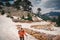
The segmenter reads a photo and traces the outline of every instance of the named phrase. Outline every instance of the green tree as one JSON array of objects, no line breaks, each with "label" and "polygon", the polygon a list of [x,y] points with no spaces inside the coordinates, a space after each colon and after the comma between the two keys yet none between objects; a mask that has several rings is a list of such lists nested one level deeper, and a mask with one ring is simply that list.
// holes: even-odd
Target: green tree
[{"label": "green tree", "polygon": [[3,7],[2,8],[3,4],[4,3],[0,2],[0,13],[1,11]]},{"label": "green tree", "polygon": [[32,6],[31,2],[28,0],[18,0],[14,2],[14,7],[18,9],[20,9],[20,5],[22,7],[24,11],[28,11],[32,9],[31,8],[30,6]]},{"label": "green tree", "polygon": [[39,8],[37,9],[38,13],[37,11],[37,16],[41,18],[41,12],[40,14],[41,8]]},{"label": "green tree", "polygon": [[31,17],[30,13],[28,13],[28,18],[26,19],[32,21],[32,15]]},{"label": "green tree", "polygon": [[0,8],[1,9],[2,9],[1,5]]},{"label": "green tree", "polygon": [[51,20],[54,22],[58,21],[57,20],[55,17]]},{"label": "green tree", "polygon": [[39,13],[41,10],[41,8],[36,9],[38,10]]},{"label": "green tree", "polygon": [[60,26],[60,16],[58,16],[57,25]]},{"label": "green tree", "polygon": [[1,3],[0,1],[0,5],[3,5],[2,1]]},{"label": "green tree", "polygon": [[32,8],[29,6],[32,6],[31,2],[29,0],[25,0],[22,2],[24,2],[22,6],[24,10],[24,11],[28,11]]},{"label": "green tree", "polygon": [[5,13],[3,9],[1,12],[1,15],[4,15]]},{"label": "green tree", "polygon": [[21,0],[18,0],[14,2],[14,7],[18,9],[19,11],[21,4]]},{"label": "green tree", "polygon": [[7,1],[5,6],[10,7],[12,5]]}]

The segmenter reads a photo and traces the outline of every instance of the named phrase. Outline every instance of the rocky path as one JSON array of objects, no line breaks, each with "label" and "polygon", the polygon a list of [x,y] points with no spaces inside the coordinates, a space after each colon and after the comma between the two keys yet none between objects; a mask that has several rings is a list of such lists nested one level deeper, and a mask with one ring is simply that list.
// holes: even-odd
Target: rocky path
[{"label": "rocky path", "polygon": [[[47,38],[49,35],[44,34],[47,33],[47,34],[57,35],[57,34],[60,34],[60,29],[57,28],[55,28],[56,30],[55,31],[39,30],[39,29],[30,28],[31,25],[37,25],[37,24],[40,25],[40,24],[43,24],[43,23],[46,24],[46,22],[44,22],[42,23],[42,22],[41,23],[36,22],[36,23],[14,23],[14,22],[12,22],[12,20],[10,18],[7,18],[5,17],[6,15],[3,16],[0,16],[0,40],[19,40],[18,33],[17,32],[19,31],[16,29],[16,25],[22,25],[23,28],[28,28],[24,30],[27,30],[27,32],[28,34],[27,34],[28,35],[27,37],[25,36],[25,40],[37,40],[38,39],[38,40],[42,40],[43,39],[43,40],[48,40],[48,38]],[[42,34],[40,32],[42,32]],[[57,29],[58,29],[58,30]],[[41,34],[41,35],[40,34]],[[50,36],[51,37],[51,36]],[[41,39],[40,39],[41,38]]]},{"label": "rocky path", "polygon": [[[7,15],[1,16],[0,14],[0,40],[19,40],[18,33],[17,34],[18,30],[17,31],[16,26],[14,22],[11,22],[13,21],[9,18],[4,17]],[[28,34],[27,35],[29,36],[26,37],[25,35],[25,40],[37,40],[37,39]]]}]

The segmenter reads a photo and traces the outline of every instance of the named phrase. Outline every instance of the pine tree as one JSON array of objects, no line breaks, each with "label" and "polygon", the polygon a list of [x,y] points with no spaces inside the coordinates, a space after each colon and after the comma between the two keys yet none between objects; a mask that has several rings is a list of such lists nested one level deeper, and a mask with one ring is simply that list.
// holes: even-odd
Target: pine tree
[{"label": "pine tree", "polygon": [[14,7],[18,9],[19,11],[21,4],[21,0],[18,0],[14,2]]},{"label": "pine tree", "polygon": [[4,10],[2,10],[1,15],[4,15],[5,14]]},{"label": "pine tree", "polygon": [[0,6],[0,9],[2,9],[2,6]]},{"label": "pine tree", "polygon": [[30,6],[32,6],[31,2],[28,0],[18,0],[14,2],[14,7],[18,9],[20,9],[20,5],[22,7],[24,11],[28,11],[32,9],[31,8]]},{"label": "pine tree", "polygon": [[7,0],[6,5],[8,7],[12,6],[11,5]]},{"label": "pine tree", "polygon": [[57,25],[60,26],[60,16],[58,16]]},{"label": "pine tree", "polygon": [[3,7],[2,8],[3,4],[2,1],[1,3],[0,1],[0,11],[1,11]]},{"label": "pine tree", "polygon": [[28,16],[27,20],[28,20],[32,21],[32,17],[28,12]]},{"label": "pine tree", "polygon": [[1,3],[0,1],[0,5],[3,5],[2,1]]},{"label": "pine tree", "polygon": [[41,17],[41,12],[40,14],[41,8],[38,8],[37,11],[38,11],[37,16],[40,17]]},{"label": "pine tree", "polygon": [[40,12],[41,10],[41,8],[36,9]]}]

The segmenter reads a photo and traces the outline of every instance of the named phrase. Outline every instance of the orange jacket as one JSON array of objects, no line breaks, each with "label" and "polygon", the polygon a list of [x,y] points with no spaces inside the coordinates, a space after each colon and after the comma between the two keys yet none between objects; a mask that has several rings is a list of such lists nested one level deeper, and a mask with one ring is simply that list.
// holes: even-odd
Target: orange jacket
[{"label": "orange jacket", "polygon": [[19,37],[24,37],[25,33],[26,35],[25,31],[18,31]]}]

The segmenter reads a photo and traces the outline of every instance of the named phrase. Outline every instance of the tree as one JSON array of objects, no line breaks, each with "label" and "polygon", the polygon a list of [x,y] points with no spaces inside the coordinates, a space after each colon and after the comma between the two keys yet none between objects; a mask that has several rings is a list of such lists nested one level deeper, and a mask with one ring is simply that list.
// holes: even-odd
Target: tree
[{"label": "tree", "polygon": [[0,1],[0,11],[1,11],[3,7],[2,8],[3,4],[2,1],[1,3]]},{"label": "tree", "polygon": [[7,0],[6,5],[8,7],[12,6],[11,5]]},{"label": "tree", "polygon": [[41,8],[36,9],[40,12],[41,10]]},{"label": "tree", "polygon": [[2,6],[0,6],[0,9],[2,9]]},{"label": "tree", "polygon": [[37,16],[40,17],[41,17],[41,12],[40,14],[41,8],[38,8],[37,11],[38,11]]},{"label": "tree", "polygon": [[14,7],[18,9],[19,11],[21,4],[21,0],[18,0],[14,2]]},{"label": "tree", "polygon": [[58,16],[58,18],[57,25],[60,26],[60,16]]},{"label": "tree", "polygon": [[27,20],[28,20],[32,21],[32,17],[28,12],[28,16]]},{"label": "tree", "polygon": [[2,1],[1,3],[0,1],[0,5],[3,5]]},{"label": "tree", "polygon": [[30,5],[31,6],[32,6],[31,2],[28,0],[24,0],[23,3],[24,1],[22,8],[23,6],[24,11],[30,11],[31,9]]},{"label": "tree", "polygon": [[51,20],[54,22],[58,21],[57,20],[55,17]]},{"label": "tree", "polygon": [[28,11],[32,9],[31,8],[30,6],[32,6],[31,2],[28,0],[18,0],[14,2],[14,7],[18,9],[20,8],[20,5],[22,7],[24,11]]},{"label": "tree", "polygon": [[1,15],[4,15],[5,14],[4,10],[2,10]]}]

